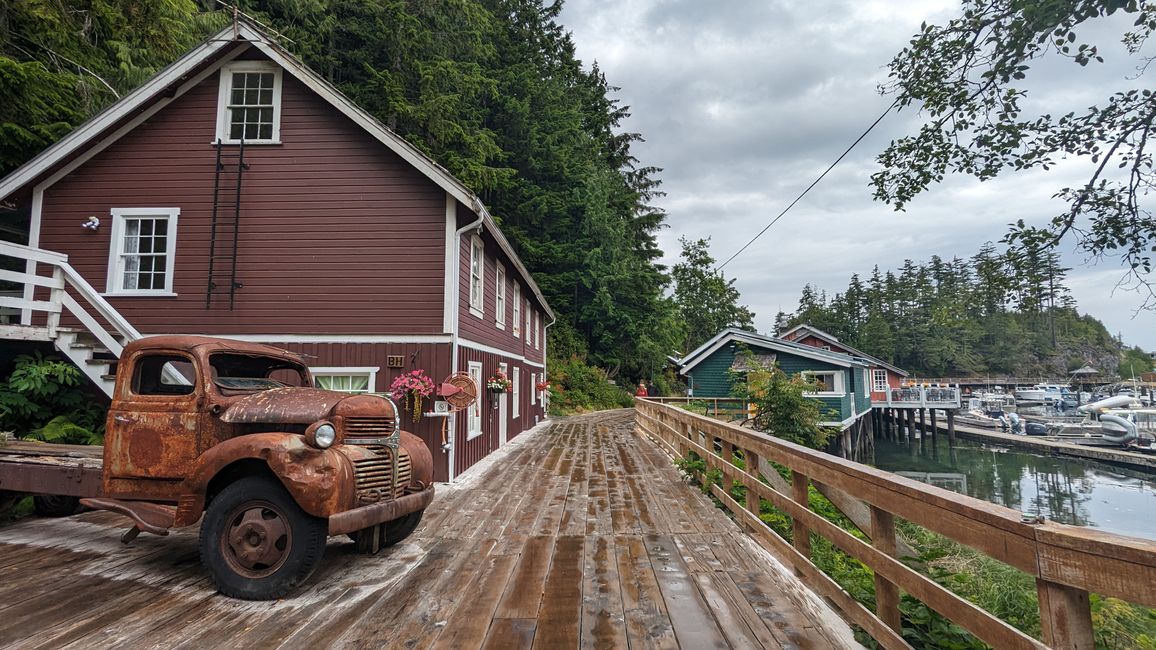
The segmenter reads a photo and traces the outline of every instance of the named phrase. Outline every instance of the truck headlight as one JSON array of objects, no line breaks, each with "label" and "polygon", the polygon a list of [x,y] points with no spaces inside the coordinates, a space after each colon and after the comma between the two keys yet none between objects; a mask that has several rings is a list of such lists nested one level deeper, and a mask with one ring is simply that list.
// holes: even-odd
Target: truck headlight
[{"label": "truck headlight", "polygon": [[319,422],[309,427],[306,431],[305,435],[307,443],[320,449],[325,449],[331,446],[336,440],[336,429],[330,422]]}]

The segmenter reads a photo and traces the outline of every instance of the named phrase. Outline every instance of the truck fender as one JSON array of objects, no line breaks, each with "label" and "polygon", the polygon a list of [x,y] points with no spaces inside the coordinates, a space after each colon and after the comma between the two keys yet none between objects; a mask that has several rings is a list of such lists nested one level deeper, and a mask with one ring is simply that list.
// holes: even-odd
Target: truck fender
[{"label": "truck fender", "polygon": [[420,484],[424,489],[433,483],[433,457],[428,447],[422,439],[414,434],[404,430],[400,431],[401,445],[410,456],[411,466],[411,484]]},{"label": "truck fender", "polygon": [[262,462],[280,482],[304,511],[313,516],[324,518],[346,509],[354,500],[355,480],[352,465],[342,454],[333,449],[319,449],[307,445],[302,435],[285,433],[260,433],[236,437],[213,446],[198,458],[185,484],[178,509],[176,526],[190,525],[200,518],[206,505],[208,487],[222,471],[240,461],[255,460]]}]

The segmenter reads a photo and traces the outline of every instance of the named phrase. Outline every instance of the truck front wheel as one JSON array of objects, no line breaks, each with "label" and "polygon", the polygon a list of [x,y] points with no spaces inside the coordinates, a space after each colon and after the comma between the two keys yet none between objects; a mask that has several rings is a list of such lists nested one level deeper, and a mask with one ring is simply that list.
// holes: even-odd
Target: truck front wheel
[{"label": "truck front wheel", "polygon": [[200,552],[202,561],[219,591],[227,596],[251,600],[268,600],[281,598],[310,577],[323,555],[327,536],[327,521],[304,512],[276,479],[260,476],[249,476],[231,483],[211,501],[201,527]]},{"label": "truck front wheel", "polygon": [[[359,553],[375,554],[378,550],[395,545],[410,536],[421,522],[424,513],[423,509],[388,522],[350,533],[349,536],[358,546]],[[377,544],[374,544],[374,535],[378,536]]]}]

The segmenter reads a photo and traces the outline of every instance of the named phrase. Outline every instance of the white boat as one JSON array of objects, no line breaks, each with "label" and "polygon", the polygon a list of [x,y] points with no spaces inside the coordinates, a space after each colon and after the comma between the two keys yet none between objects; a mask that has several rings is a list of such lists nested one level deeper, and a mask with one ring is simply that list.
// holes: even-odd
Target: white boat
[{"label": "white boat", "polygon": [[1064,386],[1056,384],[1039,384],[1029,387],[1017,387],[1015,390],[1015,398],[1020,402],[1025,402],[1045,404],[1060,402],[1062,399]]},{"label": "white boat", "polygon": [[1017,412],[1017,402],[1015,397],[1011,394],[995,391],[997,392],[981,392],[973,394],[972,399],[976,399],[980,400],[983,410],[988,411],[1001,411],[1005,413]]}]

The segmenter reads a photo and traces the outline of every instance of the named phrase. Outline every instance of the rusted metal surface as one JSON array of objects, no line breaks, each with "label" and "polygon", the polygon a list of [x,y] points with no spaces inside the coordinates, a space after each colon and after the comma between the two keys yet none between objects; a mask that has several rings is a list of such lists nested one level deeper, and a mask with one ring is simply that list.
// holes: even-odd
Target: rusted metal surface
[{"label": "rusted metal surface", "polygon": [[149,502],[137,501],[126,501],[103,498],[83,498],[80,503],[85,506],[97,510],[106,510],[121,514],[131,519],[139,530],[162,536],[167,536],[173,524],[175,508]]},{"label": "rusted metal surface", "polygon": [[101,491],[101,472],[100,463],[87,459],[60,457],[0,454],[0,490],[21,493],[85,497],[98,496]]},{"label": "rusted metal surface", "polygon": [[425,490],[393,500],[365,506],[335,514],[329,518],[328,531],[330,536],[349,533],[367,528],[374,525],[387,522],[426,508],[433,501],[435,489],[432,485]]},{"label": "rusted metal surface", "polygon": [[[327,517],[353,506],[355,485],[353,468],[348,449],[339,447],[322,450],[306,445],[302,436],[279,433],[260,433],[240,436],[220,443],[198,458],[184,486],[185,493],[197,496],[202,504],[209,482],[228,466],[241,460],[258,460],[264,462],[305,512],[318,517]],[[189,525],[197,520],[183,521],[188,517],[199,517],[200,513],[190,509],[176,525]]]},{"label": "rusted metal surface", "polygon": [[344,399],[351,399],[344,393],[312,388],[282,388],[265,391],[242,397],[232,402],[220,417],[222,422],[233,424],[279,423],[290,424],[310,424],[328,416],[336,404]]}]

